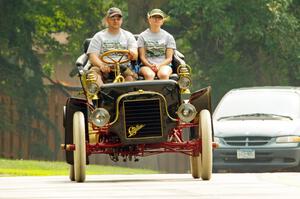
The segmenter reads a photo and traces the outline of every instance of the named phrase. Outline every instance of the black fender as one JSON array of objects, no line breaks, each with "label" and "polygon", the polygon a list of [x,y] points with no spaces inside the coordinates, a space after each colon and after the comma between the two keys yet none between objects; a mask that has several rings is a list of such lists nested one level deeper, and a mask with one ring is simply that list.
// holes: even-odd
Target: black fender
[{"label": "black fender", "polygon": [[[191,94],[190,98],[189,99],[189,103],[190,103],[195,106],[196,109],[199,114],[200,112],[200,111],[206,109],[210,112],[211,116],[212,132],[212,137],[214,137],[213,123],[212,116],[213,112],[212,111],[211,92],[211,88],[209,85],[208,87],[198,90]],[[195,129],[191,128],[190,138],[197,138],[198,132],[198,128],[195,132]],[[198,113],[196,117],[194,120],[194,122],[198,122],[199,120],[199,115]]]},{"label": "black fender", "polygon": [[[84,114],[85,122],[85,133],[87,142],[89,140],[88,131],[88,107],[87,102],[85,99],[75,98],[68,98],[64,110],[64,117],[65,139],[65,145],[69,144],[73,144],[73,116],[75,112],[80,111]],[[66,162],[69,164],[73,165],[74,163],[73,151],[67,151],[66,149]],[[87,156],[87,164],[89,163],[88,158]]]},{"label": "black fender", "polygon": [[192,93],[189,99],[189,102],[193,105],[194,105],[197,111],[198,112],[199,112],[204,109],[207,109],[212,114],[211,96],[211,86],[204,88],[194,92],[195,93]]}]

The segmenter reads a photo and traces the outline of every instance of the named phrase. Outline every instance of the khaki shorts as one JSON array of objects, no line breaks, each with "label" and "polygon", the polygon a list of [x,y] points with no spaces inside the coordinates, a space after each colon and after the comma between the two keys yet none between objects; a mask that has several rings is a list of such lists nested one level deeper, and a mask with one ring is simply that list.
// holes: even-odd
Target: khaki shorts
[{"label": "khaki shorts", "polygon": [[[112,71],[108,73],[103,73],[100,69],[100,68],[96,66],[93,66],[88,70],[94,72],[101,76],[104,83],[108,83],[113,81],[115,77],[115,73],[116,72]],[[121,74],[125,79],[127,76],[131,76],[134,78],[132,79],[137,79],[138,75],[130,68],[128,67],[121,67]]]}]

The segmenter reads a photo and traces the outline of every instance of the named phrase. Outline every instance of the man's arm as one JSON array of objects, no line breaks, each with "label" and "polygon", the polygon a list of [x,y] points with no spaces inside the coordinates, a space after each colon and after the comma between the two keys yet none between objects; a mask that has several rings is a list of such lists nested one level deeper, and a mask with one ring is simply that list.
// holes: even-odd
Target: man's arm
[{"label": "man's arm", "polygon": [[134,35],[130,33],[128,44],[129,56],[127,57],[131,60],[137,60],[138,56],[137,42],[135,38],[134,39]]},{"label": "man's arm", "polygon": [[103,63],[101,61],[98,56],[98,53],[90,53],[89,56],[89,60],[93,66],[95,66],[99,67],[102,72],[107,73],[111,71],[110,69],[111,68],[107,66]]},{"label": "man's arm", "polygon": [[128,58],[131,60],[137,60],[138,54],[138,50],[136,49],[129,49],[129,54]]}]

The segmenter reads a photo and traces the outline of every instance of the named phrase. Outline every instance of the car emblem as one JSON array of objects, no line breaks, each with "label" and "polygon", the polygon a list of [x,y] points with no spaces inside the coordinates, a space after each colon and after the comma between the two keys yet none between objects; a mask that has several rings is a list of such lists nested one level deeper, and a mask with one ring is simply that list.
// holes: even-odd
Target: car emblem
[{"label": "car emblem", "polygon": [[132,137],[136,135],[140,129],[141,129],[146,125],[142,124],[137,124],[137,125],[129,127],[128,130],[128,137]]}]

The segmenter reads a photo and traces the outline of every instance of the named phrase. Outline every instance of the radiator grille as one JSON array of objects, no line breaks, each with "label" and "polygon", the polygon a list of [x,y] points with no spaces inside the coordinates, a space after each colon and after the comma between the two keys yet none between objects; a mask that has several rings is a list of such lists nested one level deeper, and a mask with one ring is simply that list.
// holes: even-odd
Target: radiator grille
[{"label": "radiator grille", "polygon": [[[124,109],[125,121],[126,137],[127,139],[148,138],[159,137],[163,135],[162,129],[161,114],[160,103],[160,99],[152,99],[148,100],[136,100],[124,101]],[[129,134],[129,131],[133,131],[139,129],[135,132]]]},{"label": "radiator grille", "polygon": [[271,139],[270,137],[260,136],[245,136],[247,137],[242,136],[239,136],[235,137],[225,137],[224,140],[226,143],[227,144],[233,146],[259,146],[266,145]]}]

